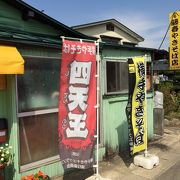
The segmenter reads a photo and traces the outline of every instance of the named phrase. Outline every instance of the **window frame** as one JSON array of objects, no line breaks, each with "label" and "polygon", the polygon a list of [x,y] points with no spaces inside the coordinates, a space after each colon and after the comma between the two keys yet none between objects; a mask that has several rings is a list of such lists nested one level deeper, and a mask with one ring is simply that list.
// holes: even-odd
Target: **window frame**
[{"label": "window frame", "polygon": [[[111,92],[107,92],[107,74],[106,70],[107,66],[106,67],[107,62],[128,62],[128,60],[129,58],[133,58],[134,57],[122,58],[115,58],[107,57],[109,58],[104,58],[103,60],[104,66],[103,64],[104,69],[104,73],[103,74],[105,78],[104,79],[104,92],[103,94],[107,96],[112,95],[119,95],[128,94],[128,88],[127,91],[125,91],[121,92],[123,91]],[[152,75],[153,64],[152,61],[148,60],[146,62],[146,67],[149,63],[150,69],[150,76],[152,76]],[[147,90],[147,94],[149,92],[152,92],[153,85],[152,84],[152,77],[151,78],[150,82],[151,84],[151,88]],[[146,73],[146,84],[147,82],[147,71]]]},{"label": "window frame", "polygon": [[[18,86],[17,79],[17,75],[15,75],[16,96],[16,108],[17,126],[17,136],[18,140],[20,138],[19,129],[19,121],[21,117],[24,117],[33,116],[46,114],[57,113],[59,112],[58,106],[57,108],[53,108],[38,110],[23,112],[19,112],[18,101],[18,89],[17,84]],[[19,171],[20,173],[37,168],[38,168],[42,166],[47,165],[61,161],[59,155],[57,155],[34,162],[29,163],[24,165],[20,165],[20,142],[19,140],[17,144],[18,148],[18,157]],[[32,59],[33,61],[37,59],[41,59],[42,60],[46,59],[53,60],[59,60],[61,64],[61,55],[59,58],[55,57],[51,57],[35,56],[31,56],[25,55],[24,58]],[[104,147],[103,138],[103,133],[100,133],[99,140],[99,148]],[[103,131],[102,124],[102,120],[100,120],[100,127],[99,125],[100,131],[104,132]],[[97,149],[97,144],[95,144],[95,149]]]},{"label": "window frame", "polygon": [[[53,107],[53,108],[44,109],[31,111],[21,112],[19,112],[19,108],[18,91],[18,78],[16,74],[15,76],[16,100],[16,108],[17,126],[17,138],[20,139],[19,126],[19,122],[21,117],[35,116],[39,115],[48,114],[58,113],[59,111],[58,107],[56,108]],[[17,145],[18,147],[18,157],[19,171],[21,172],[25,172],[25,171],[40,167],[44,165],[46,165],[57,162],[60,158],[59,155],[51,156],[51,157],[36,161],[37,162],[26,163],[28,164],[22,165],[20,163],[20,142],[19,140]],[[53,57],[35,56],[28,56],[26,55],[22,57],[25,58],[33,60],[31,61],[40,60],[58,60],[60,64],[61,62],[61,55],[58,59],[58,57]]]},{"label": "window frame", "polygon": [[[61,68],[61,53],[59,58],[57,57],[51,57],[39,56],[35,56],[23,55],[22,57],[28,60],[33,61],[39,60],[42,61],[47,60],[45,61],[49,60],[52,61],[56,60],[54,61],[59,61],[60,65]],[[17,88],[18,82],[17,83],[18,79],[16,74],[16,97],[18,105],[16,106],[16,110],[18,114],[30,112],[40,111],[42,110],[55,109],[55,107],[49,108],[43,108],[45,109],[41,108],[43,109],[40,108],[40,110],[33,110],[35,111],[31,110],[30,111],[26,110],[28,111],[19,112],[19,108],[18,104],[19,106],[18,95],[18,86]],[[60,74],[60,68],[59,70],[59,76]]]},{"label": "window frame", "polygon": [[123,91],[109,92],[107,90],[107,62],[119,62],[117,63],[126,62],[127,64],[128,60],[127,58],[116,58],[118,59],[111,58],[107,58],[105,59],[104,60],[104,66],[105,70],[104,71],[104,78],[105,76],[104,81],[104,95],[113,95],[124,94],[128,94],[128,88],[127,91]]}]

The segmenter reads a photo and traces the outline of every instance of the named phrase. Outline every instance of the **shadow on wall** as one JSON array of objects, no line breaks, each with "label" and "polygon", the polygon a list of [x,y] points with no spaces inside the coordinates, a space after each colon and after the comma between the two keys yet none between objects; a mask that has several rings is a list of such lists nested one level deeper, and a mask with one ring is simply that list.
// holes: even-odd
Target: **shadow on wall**
[{"label": "shadow on wall", "polygon": [[116,128],[118,136],[118,146],[119,144],[118,150],[119,154],[121,152],[127,151],[128,149],[128,127],[127,120],[124,121]]},{"label": "shadow on wall", "polygon": [[[9,178],[10,179],[8,180],[13,179],[14,175],[16,171],[14,167],[15,167],[14,163],[11,164],[7,167],[4,169],[5,176]],[[13,158],[14,158],[14,157],[13,156]]]},{"label": "shadow on wall", "polygon": [[128,125],[125,119],[116,129],[118,137],[118,140],[116,148],[113,148],[106,144],[106,146],[105,144],[106,150],[105,159],[108,160],[109,160],[118,155],[121,156],[123,155],[121,154],[127,153],[125,154],[129,154],[128,145]]},{"label": "shadow on wall", "polygon": [[129,141],[128,138],[128,125],[127,121],[123,121],[123,123],[116,128],[118,136],[119,148],[119,155],[122,159],[127,167],[129,167],[133,160],[132,156],[130,155],[128,141]]}]

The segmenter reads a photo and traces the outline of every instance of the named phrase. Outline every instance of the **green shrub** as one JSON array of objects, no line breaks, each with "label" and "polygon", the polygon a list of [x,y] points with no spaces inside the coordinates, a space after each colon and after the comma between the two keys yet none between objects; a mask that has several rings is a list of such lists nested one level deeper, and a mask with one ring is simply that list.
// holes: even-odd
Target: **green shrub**
[{"label": "green shrub", "polygon": [[158,90],[163,93],[164,97],[164,107],[165,115],[167,115],[172,112],[176,112],[180,111],[180,92],[178,93],[177,94],[174,90],[174,87],[172,82],[161,82],[158,87]]}]

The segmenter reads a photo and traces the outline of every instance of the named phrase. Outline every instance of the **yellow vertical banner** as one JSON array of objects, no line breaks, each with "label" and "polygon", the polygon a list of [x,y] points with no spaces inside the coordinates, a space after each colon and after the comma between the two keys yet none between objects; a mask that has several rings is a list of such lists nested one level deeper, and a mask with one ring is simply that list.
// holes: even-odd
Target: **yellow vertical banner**
[{"label": "yellow vertical banner", "polygon": [[170,64],[169,62],[170,66],[170,70],[179,70],[180,68],[180,11],[175,11],[177,12],[172,13],[168,16],[170,16],[170,51],[169,55],[170,57],[169,56]]},{"label": "yellow vertical banner", "polygon": [[136,80],[132,98],[132,111],[131,111],[133,134],[134,138],[133,149],[133,154],[140,151],[145,150],[147,143],[147,139],[146,118],[146,86],[146,79],[145,77],[146,73],[145,67],[146,69],[144,57],[135,57],[137,58],[133,58],[133,61],[135,68]]}]

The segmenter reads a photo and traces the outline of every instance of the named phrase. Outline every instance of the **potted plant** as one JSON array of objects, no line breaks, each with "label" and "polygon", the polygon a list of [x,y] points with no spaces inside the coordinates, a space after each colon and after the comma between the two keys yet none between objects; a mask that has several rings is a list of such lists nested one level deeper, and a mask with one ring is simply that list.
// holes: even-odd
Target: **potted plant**
[{"label": "potted plant", "polygon": [[10,145],[6,143],[5,145],[0,147],[0,169],[2,169],[6,167],[7,166],[12,163],[13,156],[12,153],[12,146],[8,146]]},{"label": "potted plant", "polygon": [[26,176],[22,176],[21,179],[22,180],[50,180],[49,176],[44,174],[42,171],[38,171],[37,173]]}]

